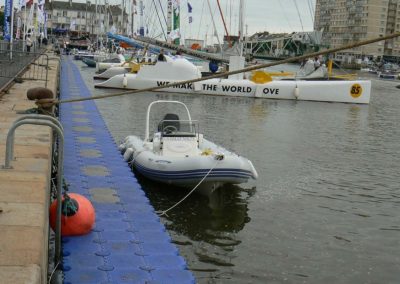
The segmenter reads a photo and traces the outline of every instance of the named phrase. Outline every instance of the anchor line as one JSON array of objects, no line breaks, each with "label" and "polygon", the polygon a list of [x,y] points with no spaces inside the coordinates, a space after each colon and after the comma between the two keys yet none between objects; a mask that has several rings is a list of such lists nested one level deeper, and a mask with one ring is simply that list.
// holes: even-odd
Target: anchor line
[{"label": "anchor line", "polygon": [[221,158],[217,156],[216,158],[216,162],[215,163],[206,174],[197,184],[190,192],[179,201],[169,208],[165,210],[158,211],[159,216],[167,215],[167,212],[171,210],[180,204],[190,196],[202,183],[208,176],[217,165],[219,161],[220,161],[224,158],[221,159]]},{"label": "anchor line", "polygon": [[78,102],[82,101],[103,99],[131,94],[135,94],[144,92],[157,91],[162,89],[167,88],[178,86],[185,84],[194,83],[211,79],[220,78],[225,76],[238,74],[256,70],[279,65],[299,61],[310,58],[328,54],[369,44],[377,42],[395,38],[400,36],[400,31],[399,33],[395,33],[381,37],[367,40],[335,48],[330,49],[323,51],[311,53],[304,55],[296,57],[286,59],[270,63],[256,65],[233,71],[225,72],[204,77],[200,78],[183,81],[176,82],[165,85],[146,88],[143,89],[131,90],[123,92],[89,97],[83,98],[63,100],[45,99],[37,101],[37,104],[41,104],[41,102],[48,104],[58,104]]}]

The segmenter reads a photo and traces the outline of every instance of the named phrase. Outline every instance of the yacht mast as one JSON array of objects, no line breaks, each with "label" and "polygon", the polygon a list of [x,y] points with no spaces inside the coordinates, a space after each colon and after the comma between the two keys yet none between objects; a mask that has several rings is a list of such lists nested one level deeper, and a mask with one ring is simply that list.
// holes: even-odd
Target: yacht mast
[{"label": "yacht mast", "polygon": [[121,31],[120,30],[121,34],[125,33],[123,31],[124,15],[124,0],[121,0],[121,23],[120,27]]},{"label": "yacht mast", "polygon": [[96,43],[95,45],[97,49],[99,49],[98,40],[98,33],[100,33],[95,30],[98,30],[98,26],[97,26],[99,22],[98,13],[98,9],[97,0],[95,0],[95,20],[94,31],[96,35]]},{"label": "yacht mast", "polygon": [[133,36],[134,32],[134,20],[135,6],[135,2],[134,0],[130,0],[132,1],[131,4],[131,12],[130,10],[131,14],[131,33]]},{"label": "yacht mast", "polygon": [[244,32],[244,11],[245,9],[244,4],[244,0],[240,0],[239,13],[239,40],[239,55],[242,56],[243,56],[243,50]]}]

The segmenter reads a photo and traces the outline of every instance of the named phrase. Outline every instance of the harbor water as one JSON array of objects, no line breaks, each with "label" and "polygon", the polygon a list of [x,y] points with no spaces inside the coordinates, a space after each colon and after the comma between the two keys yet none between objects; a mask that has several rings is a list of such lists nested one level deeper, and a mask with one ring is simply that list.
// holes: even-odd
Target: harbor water
[{"label": "harbor water", "polygon": [[[400,283],[400,127],[400,90],[395,87],[400,83],[373,79],[370,105],[277,100],[156,93],[137,94],[97,101],[96,102],[115,140],[120,141],[128,135],[144,136],[146,108],[150,102],[160,99],[183,101],[189,108],[193,118],[199,121],[201,131],[208,139],[250,159],[259,173],[259,179],[240,186],[226,186],[208,197],[196,193],[161,219],[196,277],[198,283]],[[139,178],[140,182],[156,210],[165,210],[181,199],[188,192]],[[90,69],[77,62],[94,96],[112,91],[93,88],[94,69]]]}]

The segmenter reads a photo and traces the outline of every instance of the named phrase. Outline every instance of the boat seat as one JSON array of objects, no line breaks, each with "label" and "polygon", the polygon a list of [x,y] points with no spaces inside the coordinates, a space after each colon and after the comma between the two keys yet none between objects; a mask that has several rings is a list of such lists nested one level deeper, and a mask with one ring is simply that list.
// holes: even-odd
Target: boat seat
[{"label": "boat seat", "polygon": [[180,126],[179,117],[177,114],[169,113],[167,113],[164,117],[162,121],[158,124],[158,131],[161,132],[167,132],[178,131],[180,130]]}]

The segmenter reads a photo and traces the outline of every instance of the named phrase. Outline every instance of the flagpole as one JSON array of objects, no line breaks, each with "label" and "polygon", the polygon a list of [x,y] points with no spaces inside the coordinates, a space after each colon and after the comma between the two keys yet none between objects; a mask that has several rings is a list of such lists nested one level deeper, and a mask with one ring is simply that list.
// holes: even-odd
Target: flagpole
[{"label": "flagpole", "polygon": [[10,34],[10,60],[12,60],[13,55],[12,50],[13,52],[13,29],[14,13],[14,4],[12,0],[11,1],[11,17]]},{"label": "flagpole", "polygon": [[27,26],[26,28],[27,24],[27,3],[28,2],[24,1],[25,2],[24,19],[24,24],[23,41],[23,52],[25,52],[26,38]]}]

